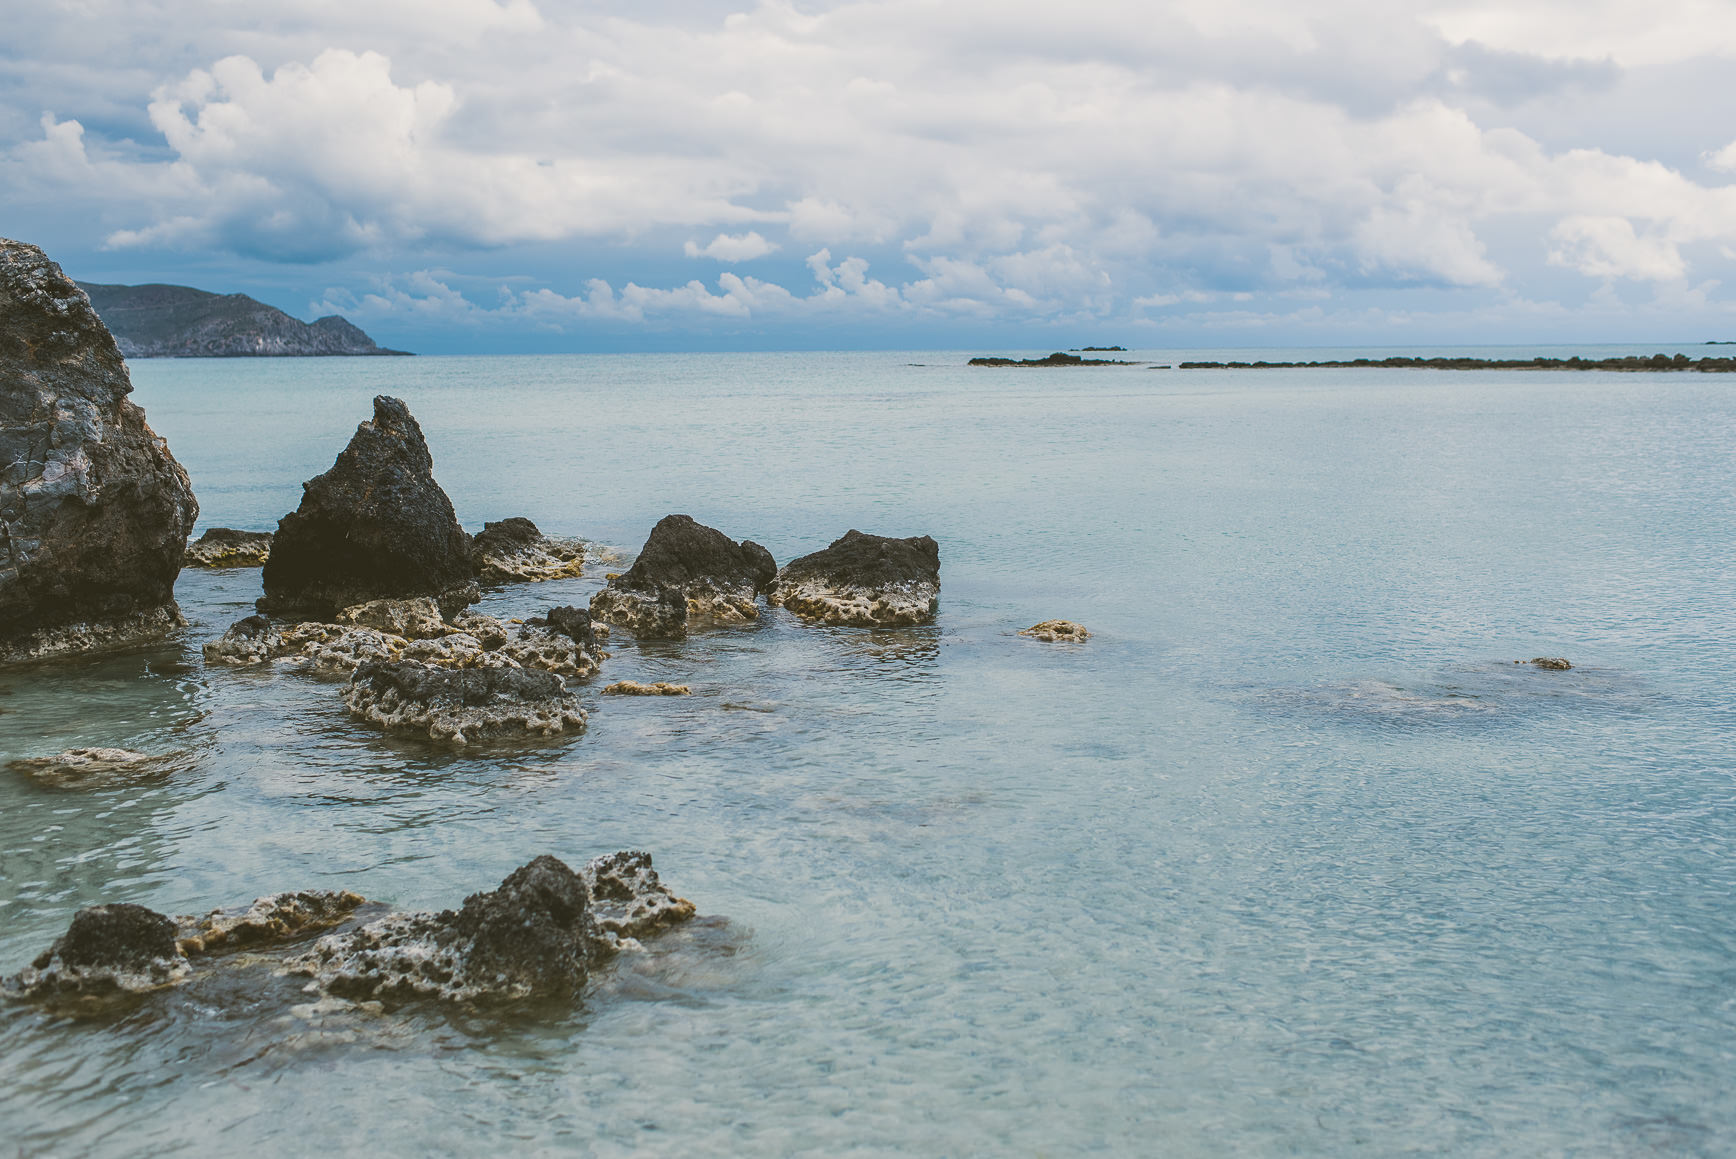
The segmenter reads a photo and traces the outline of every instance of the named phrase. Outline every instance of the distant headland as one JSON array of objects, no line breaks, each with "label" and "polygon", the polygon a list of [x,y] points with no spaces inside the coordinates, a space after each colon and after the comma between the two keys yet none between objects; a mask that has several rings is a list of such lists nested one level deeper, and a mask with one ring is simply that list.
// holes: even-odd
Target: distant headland
[{"label": "distant headland", "polygon": [[79,283],[125,357],[272,357],[404,355],[411,353],[379,347],[366,333],[342,317],[333,315],[308,324],[242,293],[222,295],[184,286],[152,284],[134,286]]}]

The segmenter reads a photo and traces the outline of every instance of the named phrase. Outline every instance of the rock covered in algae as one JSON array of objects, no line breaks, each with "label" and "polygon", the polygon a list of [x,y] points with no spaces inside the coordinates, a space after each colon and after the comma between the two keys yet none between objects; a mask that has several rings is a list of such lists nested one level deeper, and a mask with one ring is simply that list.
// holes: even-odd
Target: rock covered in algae
[{"label": "rock covered in algae", "polygon": [[305,483],[301,506],[281,519],[264,570],[260,611],[330,616],[340,609],[377,599],[432,596],[444,611],[453,613],[477,599],[470,539],[459,525],[449,499],[434,478],[432,457],[420,427],[402,399],[376,396],[372,421],[364,421],[328,471]]},{"label": "rock covered in algae", "polygon": [[1074,622],[1059,619],[1044,621],[1022,630],[1017,634],[1048,642],[1083,642],[1092,635],[1084,626]]},{"label": "rock covered in algae", "polygon": [[602,688],[602,693],[606,695],[647,696],[689,696],[691,692],[690,686],[660,681],[652,683],[643,683],[625,679]]},{"label": "rock covered in algae", "polygon": [[778,574],[767,595],[768,603],[784,606],[802,618],[828,624],[869,627],[914,625],[931,621],[938,607],[940,561],[938,544],[928,535],[900,539],[862,533],[852,529],[826,548],[789,562]]},{"label": "rock covered in algae", "polygon": [[707,621],[722,624],[752,623],[758,616],[757,597],[776,576],[776,564],[767,549],[747,539],[738,543],[717,530],[698,523],[686,514],[663,517],[653,529],[635,563],[627,572],[611,576],[606,587],[591,598],[591,615],[630,628],[637,635],[648,638],[684,636],[688,628]]},{"label": "rock covered in algae", "polygon": [[439,742],[463,745],[483,739],[582,733],[588,718],[561,676],[545,670],[516,667],[436,667],[413,659],[370,661],[357,668],[342,696],[350,715],[390,731],[420,735]]},{"label": "rock covered in algae", "polygon": [[1572,665],[1566,658],[1556,657],[1538,657],[1531,660],[1531,664],[1540,669],[1562,671],[1571,669]]},{"label": "rock covered in algae", "polygon": [[0,465],[0,513],[4,550],[0,557],[0,663],[126,644],[158,635],[183,623],[172,591],[198,509],[187,474],[146,422],[143,410],[127,399],[133,388],[119,350],[82,291],[38,247],[0,237]]},{"label": "rock covered in algae", "polygon": [[241,568],[262,567],[269,556],[273,537],[270,532],[256,532],[226,528],[211,528],[187,545],[184,563],[188,567],[211,568]]},{"label": "rock covered in algae", "polygon": [[472,540],[473,557],[480,582],[487,584],[502,584],[518,582],[538,582],[581,575],[584,558],[584,546],[582,540],[546,536],[528,518],[515,517],[487,524]]},{"label": "rock covered in algae", "polygon": [[8,996],[30,998],[107,997],[119,993],[142,993],[182,981],[189,972],[188,960],[176,942],[176,924],[169,917],[137,904],[121,903],[87,907],[77,912],[64,935],[20,973],[4,980],[3,989]]},{"label": "rock covered in algae", "polygon": [[694,906],[662,886],[646,853],[629,851],[596,859],[578,874],[554,856],[543,855],[514,871],[495,890],[470,896],[456,912],[393,914],[350,931],[328,935],[289,965],[289,971],[311,976],[315,988],[329,995],[356,1000],[400,1000],[419,997],[458,1001],[574,998],[594,967],[636,939],[693,917]]}]

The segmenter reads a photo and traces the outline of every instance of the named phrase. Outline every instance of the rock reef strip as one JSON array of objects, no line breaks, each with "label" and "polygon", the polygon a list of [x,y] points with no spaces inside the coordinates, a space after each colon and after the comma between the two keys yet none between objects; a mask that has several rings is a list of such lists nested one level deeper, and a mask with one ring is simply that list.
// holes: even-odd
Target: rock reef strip
[{"label": "rock reef strip", "polygon": [[133,389],[121,354],[82,291],[36,246],[0,237],[0,464],[0,630],[0,664],[126,644],[161,635],[183,623],[172,592],[198,508],[186,473],[146,423],[143,411],[127,398]]},{"label": "rock reef strip", "polygon": [[433,478],[431,455],[420,428],[402,400],[383,395],[375,397],[373,419],[363,422],[329,471],[305,483],[301,506],[281,519],[263,574],[262,612],[330,617],[339,609],[382,598],[432,596],[444,612],[453,615],[478,597],[470,539],[459,525],[448,497]]},{"label": "rock reef strip", "polygon": [[835,625],[874,627],[915,625],[930,622],[938,607],[939,582],[939,547],[931,537],[891,538],[851,530],[824,549],[792,561],[779,572],[768,593],[768,603],[783,606],[804,619]]},{"label": "rock reef strip", "polygon": [[530,519],[515,517],[501,521],[485,523],[483,531],[472,539],[473,560],[480,583],[493,585],[521,582],[538,582],[581,575],[585,552],[583,542],[577,539],[545,536]]},{"label": "rock reef strip", "polygon": [[1565,359],[1542,357],[1522,359],[1489,359],[1462,357],[1393,357],[1382,359],[1327,360],[1304,362],[1185,361],[1179,364],[1180,369],[1402,368],[1437,370],[1527,370],[1594,371],[1633,373],[1688,371],[1707,373],[1736,373],[1736,358],[1707,357],[1692,359],[1682,354],[1671,356],[1660,353],[1649,357],[1615,357],[1604,359],[1585,359],[1575,356]]},{"label": "rock reef strip", "polygon": [[560,676],[548,671],[516,667],[437,668],[414,659],[370,661],[357,668],[342,699],[351,716],[393,732],[422,736],[434,741],[461,746],[485,739],[583,733],[587,716]]},{"label": "rock reef strip", "polygon": [[751,541],[734,542],[721,532],[700,524],[687,515],[667,515],[653,529],[635,563],[627,572],[610,577],[607,586],[593,597],[590,606],[593,617],[625,626],[643,638],[677,638],[699,624],[737,624],[754,622],[758,617],[757,597],[777,575],[776,563],[765,548]]},{"label": "rock reef strip", "polygon": [[603,688],[602,693],[606,695],[645,696],[686,696],[691,694],[690,686],[660,681],[648,684],[629,680],[614,683]]},{"label": "rock reef strip", "polygon": [[184,566],[203,568],[242,568],[263,567],[269,555],[273,537],[270,532],[255,532],[226,528],[210,528],[197,539],[187,545]]},{"label": "rock reef strip", "polygon": [[1046,642],[1083,642],[1089,638],[1091,634],[1084,626],[1074,622],[1063,620],[1047,620],[1021,631],[1017,634]]},{"label": "rock reef strip", "polygon": [[93,782],[140,776],[163,771],[170,762],[182,754],[154,755],[126,749],[98,747],[73,748],[51,756],[17,759],[8,763],[8,769],[29,776],[43,784],[62,787],[86,785]]},{"label": "rock reef strip", "polygon": [[1084,358],[1076,354],[1056,352],[1040,359],[1015,359],[1003,357],[978,357],[970,359],[966,365],[984,367],[1065,367],[1088,366],[1120,366],[1139,365],[1126,360]]},{"label": "rock reef strip", "polygon": [[1529,662],[1538,669],[1561,671],[1570,670],[1573,666],[1566,658],[1556,657],[1536,657]]}]

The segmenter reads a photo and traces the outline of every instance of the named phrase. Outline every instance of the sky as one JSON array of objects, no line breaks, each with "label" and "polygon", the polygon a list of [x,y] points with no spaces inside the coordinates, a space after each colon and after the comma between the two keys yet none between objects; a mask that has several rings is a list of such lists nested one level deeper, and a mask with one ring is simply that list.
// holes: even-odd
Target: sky
[{"label": "sky", "polygon": [[342,313],[385,344],[427,352],[1130,346],[1144,348],[1693,341],[1736,338],[1736,11],[1730,0],[1075,0],[1067,4],[1006,0],[592,0],[0,0],[0,234],[40,244],[80,281],[176,283],[252,295],[303,318]]}]

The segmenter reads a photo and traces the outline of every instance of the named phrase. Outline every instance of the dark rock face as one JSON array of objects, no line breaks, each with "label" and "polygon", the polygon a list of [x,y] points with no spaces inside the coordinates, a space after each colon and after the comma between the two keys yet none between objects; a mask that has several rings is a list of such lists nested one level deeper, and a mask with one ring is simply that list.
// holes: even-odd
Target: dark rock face
[{"label": "dark rock face", "polygon": [[258,567],[263,565],[269,555],[273,537],[270,532],[255,532],[226,528],[212,528],[188,545],[184,563],[188,567],[221,568]]},{"label": "dark rock face", "polygon": [[329,316],[308,324],[242,293],[222,295],[183,286],[151,284],[137,286],[88,284],[82,286],[127,357],[226,357],[249,356],[386,355],[406,353],[379,347],[369,336],[341,316]]},{"label": "dark rock face", "polygon": [[262,611],[329,617],[342,608],[376,599],[426,595],[435,597],[446,614],[454,614],[476,598],[470,540],[458,523],[448,497],[434,480],[431,455],[418,424],[400,399],[377,396],[372,421],[364,422],[329,471],[305,483],[300,508],[281,519],[263,575]]},{"label": "dark rock face", "polygon": [[164,915],[133,903],[92,906],[77,911],[66,933],[19,974],[4,981],[3,992],[10,996],[55,999],[103,998],[119,993],[141,993],[183,980],[188,972],[187,960],[176,942],[176,923]]},{"label": "dark rock face", "polygon": [[939,548],[931,537],[892,538],[851,531],[822,550],[796,559],[781,569],[768,595],[768,603],[784,606],[806,619],[835,624],[859,626],[905,626],[931,621],[939,600]]},{"label": "dark rock face", "polygon": [[586,979],[593,956],[588,890],[585,882],[564,863],[545,854],[511,873],[495,891],[471,895],[448,921],[453,932],[470,941],[469,966],[471,972],[499,980],[509,989],[562,998],[572,997]]},{"label": "dark rock face", "polygon": [[118,348],[83,294],[39,248],[0,238],[0,464],[0,620],[0,661],[19,660],[144,638],[181,623],[172,590],[198,508],[187,476],[127,396],[133,388]]},{"label": "dark rock face", "polygon": [[353,716],[390,730],[424,735],[433,740],[462,745],[483,737],[547,735],[583,732],[587,718],[561,676],[540,668],[504,667],[451,668],[431,666],[415,660],[371,660],[358,667],[344,693],[344,703]]},{"label": "dark rock face", "polygon": [[486,523],[483,530],[471,540],[474,562],[481,582],[495,584],[518,582],[534,582],[581,575],[585,548],[580,540],[545,536],[530,519],[514,517],[502,521]]},{"label": "dark rock face", "polygon": [[[1058,367],[1120,365],[1136,365],[1131,362],[1123,360],[1083,358],[1079,355],[1062,352],[1055,352],[1041,359],[1014,359],[1003,357],[978,357],[970,359],[966,365],[988,367]],[[1105,349],[1120,350],[1120,347],[1108,348],[1085,348],[1089,350]]]},{"label": "dark rock face", "polygon": [[721,532],[698,523],[686,515],[668,515],[655,526],[634,565],[592,598],[592,616],[625,625],[643,637],[670,637],[684,635],[691,621],[705,618],[724,623],[751,622],[757,618],[756,598],[778,574],[775,562],[767,549],[751,541],[733,542]]}]

